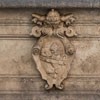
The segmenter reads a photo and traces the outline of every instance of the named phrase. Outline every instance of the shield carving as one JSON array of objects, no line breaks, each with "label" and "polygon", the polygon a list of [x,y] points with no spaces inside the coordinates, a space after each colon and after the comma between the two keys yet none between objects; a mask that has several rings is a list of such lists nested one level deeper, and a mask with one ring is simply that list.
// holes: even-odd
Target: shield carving
[{"label": "shield carving", "polygon": [[75,49],[71,42],[68,39],[68,37],[72,37],[77,35],[75,31],[73,30],[72,26],[70,26],[74,21],[75,19],[73,15],[71,14],[72,15],[61,16],[60,13],[59,13],[53,9],[45,16],[41,16],[36,14],[32,14],[33,18],[33,20],[32,20],[35,25],[32,29],[31,35],[38,38],[38,40],[34,46],[33,45],[32,52],[32,56],[36,64],[37,68],[40,73],[42,77],[42,79],[46,80],[47,84],[46,83],[45,87],[47,90],[53,88],[53,86],[54,86],[59,89],[64,89],[63,80],[67,78],[69,72],[71,67],[71,63],[74,57],[75,53]]}]

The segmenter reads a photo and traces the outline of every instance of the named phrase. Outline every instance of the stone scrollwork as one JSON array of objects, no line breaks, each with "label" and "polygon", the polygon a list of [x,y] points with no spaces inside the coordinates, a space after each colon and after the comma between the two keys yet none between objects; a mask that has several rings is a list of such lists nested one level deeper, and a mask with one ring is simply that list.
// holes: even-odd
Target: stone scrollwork
[{"label": "stone scrollwork", "polygon": [[54,86],[59,89],[63,89],[64,88],[63,83],[64,79],[66,79],[70,70],[71,66],[70,66],[74,56],[75,50],[74,46],[71,43],[68,39],[68,37],[72,37],[77,35],[73,28],[72,28],[71,24],[75,21],[75,17],[72,14],[63,16],[63,14],[61,17],[60,13],[53,9],[51,11],[50,10],[46,16],[42,16],[37,14],[32,14],[33,19],[32,20],[34,24],[32,31],[30,35],[34,36],[34,37],[38,38],[38,40],[34,46],[33,45],[32,52],[32,56],[36,64],[37,68],[40,73],[42,77],[42,79],[46,80],[47,84],[45,86],[46,89],[50,89]]}]

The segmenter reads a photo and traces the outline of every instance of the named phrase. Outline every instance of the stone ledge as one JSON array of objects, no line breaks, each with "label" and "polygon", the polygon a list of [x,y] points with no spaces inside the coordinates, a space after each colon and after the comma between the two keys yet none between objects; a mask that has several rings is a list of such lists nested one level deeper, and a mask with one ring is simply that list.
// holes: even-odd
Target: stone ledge
[{"label": "stone ledge", "polygon": [[57,7],[63,8],[61,7],[72,8],[100,8],[100,0],[0,0],[0,8],[21,8],[19,7],[24,8],[29,8],[40,7],[55,8],[59,8]]}]

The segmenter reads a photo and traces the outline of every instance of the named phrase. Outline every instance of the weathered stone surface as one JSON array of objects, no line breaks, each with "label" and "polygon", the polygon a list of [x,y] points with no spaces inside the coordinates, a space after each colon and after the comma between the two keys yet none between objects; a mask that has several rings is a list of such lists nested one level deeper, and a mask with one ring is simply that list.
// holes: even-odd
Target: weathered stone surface
[{"label": "weathered stone surface", "polygon": [[41,93],[43,94],[39,93],[38,95],[34,94],[36,95],[28,94],[29,95],[25,94],[27,95],[19,94],[21,95],[17,94],[13,94],[13,96],[11,95],[3,95],[3,93],[0,97],[1,100],[5,100],[4,98],[6,97],[7,99],[6,100],[15,100],[16,97],[16,100],[45,100],[43,99],[48,100],[79,100],[77,99],[81,98],[81,100],[89,100],[89,99],[93,100],[97,99],[95,100],[99,100],[99,95],[93,95],[95,94],[87,95],[88,94],[81,95],[83,94],[79,95],[76,95],[72,94],[74,95],[68,94],[69,95],[64,94],[64,95],[57,93],[51,95],[50,93]]},{"label": "weathered stone surface", "polygon": [[[10,92],[11,93],[15,92],[16,93],[21,93],[21,90],[23,94],[26,90],[29,93],[36,91],[44,91],[44,82],[40,79],[40,75],[36,69],[36,67],[31,57],[31,49],[34,42],[35,44],[35,40],[33,39],[29,39],[25,38],[27,39],[8,40],[4,39],[5,40],[0,40],[0,47],[2,47],[0,50],[0,90],[2,90],[0,93],[1,93],[4,91],[5,94]],[[100,43],[99,39],[87,40],[83,39],[82,41],[78,40],[76,40],[72,41],[76,49],[76,56],[72,64],[71,72],[69,74],[68,80],[67,78],[64,83],[65,85],[65,94],[67,90],[72,91],[77,91],[74,93],[78,93],[78,91],[89,91],[91,92],[89,93],[93,93],[92,91],[98,91],[100,90],[100,67],[99,68],[100,62],[100,52],[99,54],[100,48]],[[93,90],[91,91],[89,90]],[[68,91],[67,93],[69,93]],[[96,93],[98,92],[94,92]],[[13,91],[10,91],[11,90]]]},{"label": "weathered stone surface", "polygon": [[34,62],[32,62],[31,49],[33,45],[34,41],[35,43],[34,39],[33,41],[26,40],[28,41],[24,40],[16,40],[12,39],[14,40],[0,40],[0,45],[2,46],[0,50],[0,74],[8,74],[13,75],[11,74],[17,75],[15,74],[19,75],[23,74],[25,75],[30,74],[34,74],[35,72]]},{"label": "weathered stone surface", "polygon": [[[35,71],[35,66],[33,60],[32,61],[31,51],[33,44],[37,40],[31,39],[33,38],[27,39],[15,39],[14,41],[14,38],[6,40],[6,37],[4,40],[0,40],[0,45],[1,49],[0,50],[0,74],[9,74],[26,75],[32,75],[37,73],[36,69]],[[81,42],[80,40],[72,41],[76,49],[76,55],[74,60],[72,64],[72,67],[71,74],[86,75],[100,75],[99,67],[100,61],[100,52],[99,54],[100,48],[100,43],[99,39],[95,38],[97,39],[85,40],[84,38]]]},{"label": "weathered stone surface", "polygon": [[3,8],[7,7],[11,8],[12,6],[12,8],[25,7],[60,7],[61,8],[62,7],[77,8],[75,7],[79,8],[77,7],[81,8],[83,7],[86,8],[99,8],[100,6],[100,1],[98,0],[74,0],[76,1],[72,0],[60,0],[62,1],[55,0],[51,1],[53,0],[16,0],[18,1],[14,0],[0,0],[0,7]]},{"label": "weathered stone surface", "polygon": [[[53,90],[49,91],[44,90],[44,87],[45,81],[41,80],[41,77],[35,66],[34,60],[32,60],[31,52],[33,44],[35,44],[37,40],[36,39],[29,36],[29,32],[30,33],[33,26],[31,20],[32,20],[31,15],[33,13],[44,15],[51,9],[47,8],[41,8],[42,9],[37,8],[31,9],[32,8],[25,9],[21,8],[19,9],[0,9],[0,100],[67,100],[65,99],[72,100],[77,100],[81,97],[81,100],[99,100],[100,98],[99,96],[100,92],[100,38],[100,13],[99,9],[63,9],[65,8],[61,9],[62,8],[56,9],[62,14],[60,15],[65,15],[68,13],[72,13],[76,17],[76,21],[73,26],[79,35],[75,38],[68,38],[72,43],[75,47],[76,51],[75,57],[72,63],[71,64],[71,70],[69,74],[67,79],[64,81],[65,89],[62,91],[57,90],[54,88]],[[1,2],[2,2],[0,6],[4,7],[8,7],[10,6],[13,7],[25,7],[21,5],[21,3],[17,6],[17,0],[15,6],[12,0],[13,5],[11,4],[10,4],[9,0],[5,3],[4,4],[5,0],[4,1],[0,1]],[[88,0],[88,5],[90,4],[92,8],[93,7],[97,7],[99,6],[98,1],[95,4],[96,1],[92,1]],[[85,5],[85,7],[91,7],[87,6],[85,1],[81,2],[80,1],[80,5]],[[74,3],[77,3],[77,8],[79,3],[78,3],[73,1],[73,5],[75,7]],[[33,6],[29,6],[24,5],[27,7],[35,7],[35,3]],[[4,5],[7,3],[9,5],[8,6]],[[45,4],[41,6],[43,7],[46,5]],[[23,0],[19,2],[23,3]],[[45,3],[50,1],[44,1]],[[30,1],[27,1],[27,5],[28,3]],[[57,1],[60,2],[64,2],[62,1]],[[69,1],[69,3],[72,2],[72,1]],[[65,3],[63,6],[65,7]],[[58,7],[61,6],[60,4]],[[37,2],[39,1],[34,1]]]},{"label": "weathered stone surface", "polygon": [[[20,10],[16,9],[2,9],[4,10],[0,10],[0,36],[4,36],[8,35],[13,36],[17,36],[22,37],[22,34],[24,38],[27,34],[27,37],[30,37],[29,34],[31,31],[33,24],[32,26],[31,18],[32,20],[31,14],[34,13],[42,15],[45,15],[48,11],[50,9],[24,9]],[[65,9],[61,10],[63,9],[58,9],[59,12],[63,15],[65,15],[69,13],[73,13],[73,14],[76,18],[76,20],[73,26],[75,27],[75,29],[79,35],[76,37],[100,37],[100,17],[99,10],[97,9],[88,9],[86,12],[85,9]]]}]

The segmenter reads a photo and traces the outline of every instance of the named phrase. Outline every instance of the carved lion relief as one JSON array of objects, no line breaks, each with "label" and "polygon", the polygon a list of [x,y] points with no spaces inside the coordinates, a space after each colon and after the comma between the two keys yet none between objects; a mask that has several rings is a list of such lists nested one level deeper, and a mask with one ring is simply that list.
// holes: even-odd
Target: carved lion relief
[{"label": "carved lion relief", "polygon": [[37,38],[38,38],[38,40],[34,46],[33,45],[32,52],[32,56],[36,64],[37,68],[40,73],[42,77],[42,79],[46,80],[47,84],[45,86],[46,89],[50,89],[54,86],[59,89],[63,89],[64,88],[63,84],[63,80],[67,77],[70,70],[70,65],[73,59],[75,51],[75,49],[74,47],[68,39],[68,37],[72,37],[77,35],[75,31],[73,29],[71,25],[75,20],[74,16],[72,14],[63,16],[63,14],[61,17],[60,13],[53,9],[45,16],[43,16],[36,14],[32,14],[33,19],[32,20],[35,25],[33,26],[32,30],[31,35]]}]

